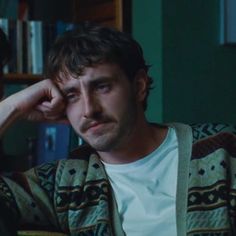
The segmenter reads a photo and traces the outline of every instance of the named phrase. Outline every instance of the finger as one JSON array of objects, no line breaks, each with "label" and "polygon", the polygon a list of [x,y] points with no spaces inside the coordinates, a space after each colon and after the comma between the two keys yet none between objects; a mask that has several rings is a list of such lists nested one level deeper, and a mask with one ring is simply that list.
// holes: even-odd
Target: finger
[{"label": "finger", "polygon": [[49,93],[50,101],[48,101],[52,106],[56,106],[60,104],[60,103],[64,103],[64,98],[57,86],[54,84],[55,85],[51,87],[49,91]]},{"label": "finger", "polygon": [[56,105],[52,105],[50,102],[46,101],[42,102],[41,104],[37,105],[35,109],[36,109],[44,113],[50,113],[48,114],[53,113],[51,114],[58,113],[64,113],[65,111],[65,104],[66,103],[62,102]]},{"label": "finger", "polygon": [[39,111],[35,110],[33,111],[32,111],[23,115],[23,119],[24,118],[30,121],[44,121],[45,119],[45,117],[43,113]]},{"label": "finger", "polygon": [[65,117],[64,113],[53,113],[49,112],[51,113],[43,112],[38,110],[34,110],[30,112],[25,114],[23,117],[23,118],[28,120],[31,121],[45,121],[50,120],[63,121],[67,121],[66,117]]}]

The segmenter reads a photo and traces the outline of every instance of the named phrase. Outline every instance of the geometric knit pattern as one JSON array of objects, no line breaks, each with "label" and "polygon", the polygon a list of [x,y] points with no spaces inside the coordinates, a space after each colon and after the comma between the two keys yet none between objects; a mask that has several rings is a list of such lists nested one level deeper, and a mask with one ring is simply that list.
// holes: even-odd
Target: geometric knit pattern
[{"label": "geometric knit pattern", "polygon": [[38,177],[38,181],[39,181],[41,187],[46,191],[50,198],[54,197],[53,196],[54,189],[55,183],[54,176],[55,178],[56,166],[56,162],[51,162],[53,163],[46,163],[35,168],[35,172]]},{"label": "geometric knit pattern", "polygon": [[[103,165],[99,159],[98,155],[92,152],[88,155],[83,151],[81,155],[77,158],[62,160],[56,162],[43,164],[24,173],[17,173],[4,177],[0,177],[0,200],[8,208],[12,215],[11,219],[18,219],[21,226],[27,223],[33,225],[56,230],[75,236],[99,236],[103,235],[108,236],[119,236],[123,235],[116,205],[109,181],[105,172]],[[210,124],[195,124],[192,126],[192,137],[193,139],[191,156],[188,157],[190,161],[189,171],[188,186],[187,212],[185,212],[186,234],[177,236],[236,236],[236,127],[230,125]],[[0,221],[2,216],[0,211]]]},{"label": "geometric knit pattern", "polygon": [[18,218],[20,216],[20,212],[19,212],[17,204],[15,200],[14,195],[9,187],[6,183],[1,177],[0,179],[0,201],[4,202],[7,207],[13,210],[16,218]]},{"label": "geometric knit pattern", "polygon": [[[112,222],[110,212],[111,207],[110,187],[101,163],[95,154],[89,161],[81,160],[61,160],[57,162],[43,164],[23,174],[19,174],[21,181],[14,181],[14,174],[0,179],[0,198],[4,197],[4,201],[8,206],[10,202],[12,209],[19,209],[18,217],[14,216],[21,224],[20,228],[27,228],[30,222],[31,229],[37,229],[39,224],[41,224],[41,229],[61,231],[70,235],[113,235]],[[39,219],[48,219],[46,223]],[[18,193],[14,197],[14,192]]]},{"label": "geometric knit pattern", "polygon": [[212,135],[214,135],[221,132],[227,132],[229,131],[231,133],[236,134],[236,126],[233,126],[229,124],[208,123],[202,123],[204,124],[193,124],[191,125],[193,136],[193,140],[194,144],[197,140],[201,140],[205,138],[209,138]]},{"label": "geometric knit pattern", "polygon": [[189,181],[187,216],[187,227],[188,235],[194,236],[213,235],[211,236],[222,235],[236,235],[236,228],[235,224],[236,214],[236,137],[235,135],[236,131],[235,126],[216,124],[202,124],[193,126],[193,136],[192,161],[190,162]]}]

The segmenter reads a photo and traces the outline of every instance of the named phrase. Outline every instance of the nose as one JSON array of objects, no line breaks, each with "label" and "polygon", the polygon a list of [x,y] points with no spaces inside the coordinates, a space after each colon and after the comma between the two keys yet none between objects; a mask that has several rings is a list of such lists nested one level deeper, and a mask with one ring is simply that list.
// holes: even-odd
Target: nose
[{"label": "nose", "polygon": [[83,117],[87,119],[93,119],[97,117],[98,117],[101,112],[101,106],[99,100],[97,98],[90,95],[85,95],[83,101],[84,99],[84,110]]}]

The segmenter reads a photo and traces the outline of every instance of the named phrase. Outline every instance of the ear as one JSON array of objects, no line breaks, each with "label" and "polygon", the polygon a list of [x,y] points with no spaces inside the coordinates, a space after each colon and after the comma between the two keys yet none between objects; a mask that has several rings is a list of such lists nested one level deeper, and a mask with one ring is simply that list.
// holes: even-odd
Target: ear
[{"label": "ear", "polygon": [[135,87],[137,100],[141,102],[145,99],[147,92],[148,80],[148,76],[146,72],[144,71],[146,70],[141,69],[136,73],[134,81],[135,83]]}]

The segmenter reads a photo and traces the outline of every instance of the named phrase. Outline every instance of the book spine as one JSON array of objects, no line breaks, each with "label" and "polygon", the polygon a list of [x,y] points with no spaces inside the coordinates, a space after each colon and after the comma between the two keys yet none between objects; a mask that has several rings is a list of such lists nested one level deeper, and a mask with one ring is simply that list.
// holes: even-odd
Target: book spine
[{"label": "book spine", "polygon": [[31,46],[32,64],[32,74],[42,74],[43,70],[43,47],[42,26],[42,22],[40,21],[32,21],[30,22],[31,36]]},{"label": "book spine", "polygon": [[[8,19],[4,18],[0,18],[0,27],[6,35],[9,40],[9,28]],[[9,68],[8,64],[4,66],[3,69],[3,73],[5,74],[9,73]]]},{"label": "book spine", "polygon": [[16,72],[19,73],[23,73],[23,25],[22,21],[18,20],[16,22],[16,61],[17,59]]},{"label": "book spine", "polygon": [[16,67],[17,69],[16,63],[17,65],[16,60],[17,50],[16,43],[17,39],[16,28],[16,20],[9,19],[9,40],[11,45],[12,55],[11,59],[8,65],[9,67],[9,73],[16,73]]}]

